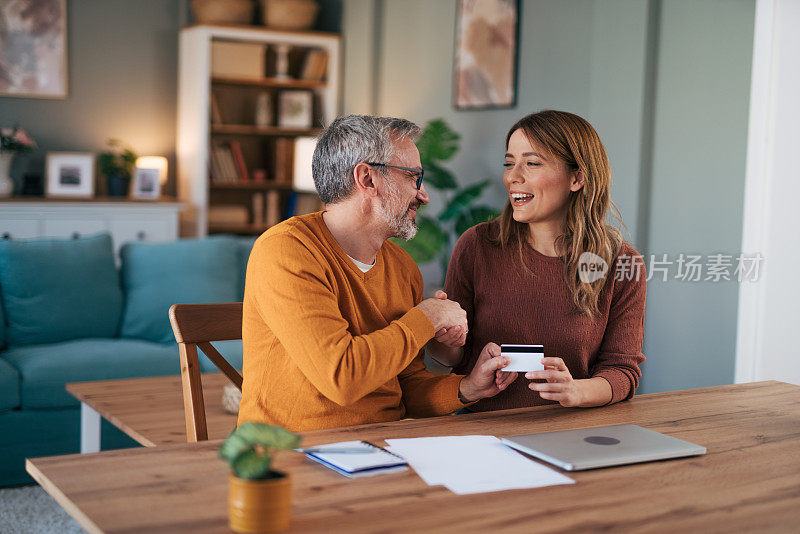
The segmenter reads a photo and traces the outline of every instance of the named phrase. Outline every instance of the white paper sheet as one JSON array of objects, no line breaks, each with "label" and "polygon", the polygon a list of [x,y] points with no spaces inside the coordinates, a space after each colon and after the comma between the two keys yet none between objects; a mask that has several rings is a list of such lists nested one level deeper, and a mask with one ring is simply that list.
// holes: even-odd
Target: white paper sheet
[{"label": "white paper sheet", "polygon": [[464,494],[499,491],[510,489],[530,488],[561,484],[572,484],[573,480],[552,469],[525,457],[502,444],[500,440],[493,436],[470,435],[386,440],[392,451],[404,458],[424,481],[430,485],[443,485],[456,494]]}]

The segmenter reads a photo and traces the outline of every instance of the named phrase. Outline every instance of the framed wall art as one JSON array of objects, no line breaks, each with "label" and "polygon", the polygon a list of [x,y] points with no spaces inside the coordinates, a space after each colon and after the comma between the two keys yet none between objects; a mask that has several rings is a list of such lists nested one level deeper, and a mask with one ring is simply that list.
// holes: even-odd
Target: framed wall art
[{"label": "framed wall art", "polygon": [[67,98],[67,39],[66,0],[1,0],[0,5],[0,96],[11,96],[31,98]]},{"label": "framed wall art", "polygon": [[517,66],[518,62],[519,0],[458,0],[454,72],[454,106],[458,109],[476,109],[507,108],[516,106]]}]

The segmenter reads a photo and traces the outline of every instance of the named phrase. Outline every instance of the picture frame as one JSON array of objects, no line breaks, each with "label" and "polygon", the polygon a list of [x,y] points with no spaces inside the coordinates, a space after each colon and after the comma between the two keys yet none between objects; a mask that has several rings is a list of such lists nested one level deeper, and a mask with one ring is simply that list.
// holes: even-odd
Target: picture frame
[{"label": "picture frame", "polygon": [[453,94],[453,105],[458,110],[475,110],[513,108],[517,103],[517,80],[519,52],[519,24],[520,0],[458,0],[456,21]]},{"label": "picture frame", "polygon": [[297,128],[304,129],[311,128],[313,121],[313,94],[311,91],[299,90],[285,90],[280,92],[278,100],[278,126],[285,128]]},{"label": "picture frame", "polygon": [[39,0],[35,3],[28,0],[4,0],[0,5],[0,28],[4,29],[4,44],[0,48],[0,96],[36,98],[65,99],[68,93],[67,54],[67,17],[66,0]]},{"label": "picture frame", "polygon": [[46,197],[90,198],[94,196],[94,171],[95,155],[91,153],[65,152],[48,152],[46,158]]},{"label": "picture frame", "polygon": [[131,197],[135,199],[150,200],[157,200],[160,196],[161,189],[160,176],[160,170],[157,168],[141,168],[137,167],[134,169],[131,192]]}]

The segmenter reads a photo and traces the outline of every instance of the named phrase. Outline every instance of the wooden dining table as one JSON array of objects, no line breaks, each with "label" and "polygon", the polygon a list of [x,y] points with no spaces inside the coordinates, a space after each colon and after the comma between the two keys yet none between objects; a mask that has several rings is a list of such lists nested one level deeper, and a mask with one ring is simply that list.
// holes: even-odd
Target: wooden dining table
[{"label": "wooden dining table", "polygon": [[[800,386],[771,381],[643,395],[611,406],[587,409],[550,406],[372,424],[302,433],[304,446],[363,439],[381,443],[383,439],[475,434],[502,436],[631,423],[705,446],[709,452],[702,456],[569,473],[575,484],[457,496],[441,486],[429,486],[412,471],[350,480],[294,452],[279,452],[273,466],[291,475],[293,502],[291,532],[795,532],[800,531]],[[89,532],[227,532],[227,466],[216,456],[221,440],[27,460],[27,470],[47,492]]]}]

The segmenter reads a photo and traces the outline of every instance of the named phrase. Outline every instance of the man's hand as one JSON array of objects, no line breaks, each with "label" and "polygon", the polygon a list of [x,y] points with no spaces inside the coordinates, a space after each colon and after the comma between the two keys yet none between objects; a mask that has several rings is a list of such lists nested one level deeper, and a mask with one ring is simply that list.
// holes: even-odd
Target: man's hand
[{"label": "man's hand", "polygon": [[438,333],[443,329],[449,330],[455,327],[461,327],[465,336],[467,331],[467,324],[466,313],[459,304],[453,301],[447,300],[445,295],[445,298],[437,297],[425,299],[416,306],[426,315],[433,325],[436,332]]},{"label": "man's hand", "polygon": [[[437,331],[434,338],[438,342],[449,348],[453,348],[462,347],[465,343],[467,334],[467,330],[460,326],[454,326],[450,328],[443,328]],[[434,299],[447,300],[447,294],[441,290],[437,290],[434,295]]]},{"label": "man's hand", "polygon": [[504,372],[499,370],[510,363],[510,359],[501,355],[500,347],[494,343],[488,343],[482,351],[471,373],[462,379],[459,388],[460,397],[467,402],[471,402],[496,395],[503,390],[517,378],[517,372]]}]

